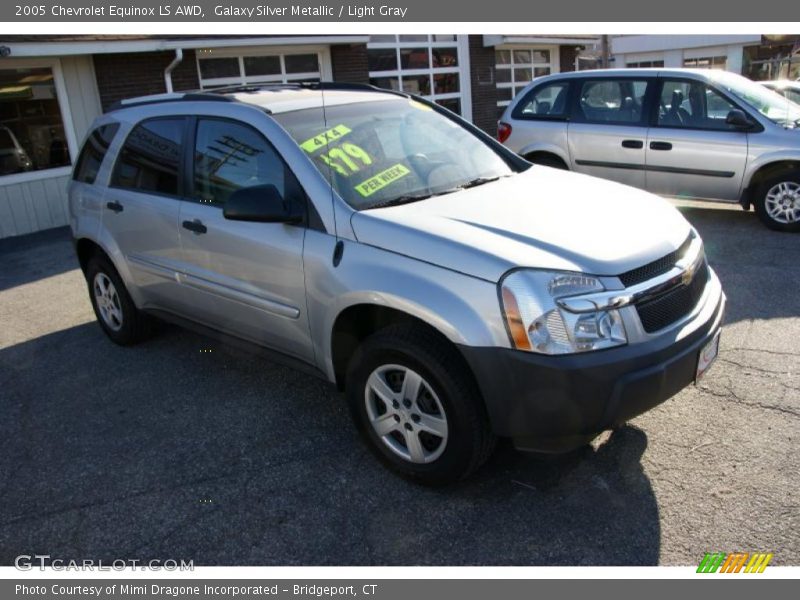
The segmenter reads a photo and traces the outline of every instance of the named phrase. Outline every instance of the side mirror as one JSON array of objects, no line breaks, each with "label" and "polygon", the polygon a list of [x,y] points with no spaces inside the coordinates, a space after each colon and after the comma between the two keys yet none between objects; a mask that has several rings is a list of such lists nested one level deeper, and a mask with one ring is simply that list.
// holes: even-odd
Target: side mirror
[{"label": "side mirror", "polygon": [[268,184],[237,189],[231,194],[225,203],[223,210],[223,214],[226,219],[233,220],[259,222],[272,222],[292,224],[302,222],[303,214],[291,200],[284,199],[281,194],[274,185]]},{"label": "side mirror", "polygon": [[727,115],[725,120],[726,124],[742,130],[748,130],[753,127],[753,123],[743,111],[739,109],[731,109]]}]

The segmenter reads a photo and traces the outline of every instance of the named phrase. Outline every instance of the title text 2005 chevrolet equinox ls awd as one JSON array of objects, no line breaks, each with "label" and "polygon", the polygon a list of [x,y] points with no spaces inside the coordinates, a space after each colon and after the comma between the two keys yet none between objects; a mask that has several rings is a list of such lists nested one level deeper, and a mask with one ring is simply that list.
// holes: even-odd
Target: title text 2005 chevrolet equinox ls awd
[{"label": "title text 2005 chevrolet equinox ls awd", "polygon": [[716,356],[725,298],[695,230],[664,200],[631,187],[527,163],[467,122],[428,101],[364,86],[300,84],[141,98],[123,103],[95,122],[77,163],[69,192],[71,225],[99,324],[114,342],[128,345],[145,337],[155,316],[258,347],[329,380],[345,391],[358,424],[378,455],[397,470],[432,484],[466,477],[488,457],[496,436],[509,436],[520,450],[567,451],[669,398],[698,377]]}]

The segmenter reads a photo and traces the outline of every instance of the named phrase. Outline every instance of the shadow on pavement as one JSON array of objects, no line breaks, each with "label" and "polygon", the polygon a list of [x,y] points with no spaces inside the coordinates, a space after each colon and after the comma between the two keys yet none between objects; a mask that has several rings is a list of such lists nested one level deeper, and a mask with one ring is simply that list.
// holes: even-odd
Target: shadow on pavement
[{"label": "shadow on pavement", "polygon": [[431,490],[402,480],[382,468],[357,436],[344,403],[326,384],[172,327],[151,341],[132,348],[120,348],[107,341],[95,323],[88,323],[0,350],[0,564],[12,564],[16,555],[39,553],[65,559],[93,558],[186,559],[199,565],[372,564],[625,565],[658,564],[660,541],[658,505],[639,461],[648,443],[644,432],[629,426],[618,431],[604,444],[561,457],[530,457],[502,445],[489,464],[468,481],[445,490]]},{"label": "shadow on pavement", "polygon": [[71,234],[68,227],[61,227],[23,236],[1,239],[0,244],[0,291],[63,273],[78,268],[78,262],[71,241]]}]

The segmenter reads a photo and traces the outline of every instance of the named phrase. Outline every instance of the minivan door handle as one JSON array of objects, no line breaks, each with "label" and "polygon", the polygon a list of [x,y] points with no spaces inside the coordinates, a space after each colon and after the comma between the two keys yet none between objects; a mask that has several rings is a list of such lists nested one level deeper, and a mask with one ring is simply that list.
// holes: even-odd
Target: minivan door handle
[{"label": "minivan door handle", "polygon": [[107,202],[106,207],[110,210],[116,213],[121,213],[124,209],[123,205],[117,201],[109,201],[111,202]]},{"label": "minivan door handle", "polygon": [[622,140],[621,144],[623,148],[640,149],[644,147],[644,142],[640,140]]},{"label": "minivan door handle", "polygon": [[207,228],[200,220],[196,219],[191,221],[186,220],[182,222],[182,227],[197,234],[203,234],[207,232]]},{"label": "minivan door handle", "polygon": [[668,142],[658,141],[651,141],[649,147],[653,150],[668,151],[672,149],[672,144]]}]

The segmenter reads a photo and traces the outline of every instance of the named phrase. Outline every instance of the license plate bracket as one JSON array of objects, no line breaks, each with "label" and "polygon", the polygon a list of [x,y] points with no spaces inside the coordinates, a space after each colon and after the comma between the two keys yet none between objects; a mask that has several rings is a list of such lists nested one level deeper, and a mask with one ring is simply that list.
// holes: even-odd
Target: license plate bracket
[{"label": "license plate bracket", "polygon": [[718,356],[720,339],[721,332],[718,331],[710,341],[706,343],[700,351],[698,357],[695,378],[695,383],[696,385],[707,372]]}]

